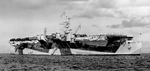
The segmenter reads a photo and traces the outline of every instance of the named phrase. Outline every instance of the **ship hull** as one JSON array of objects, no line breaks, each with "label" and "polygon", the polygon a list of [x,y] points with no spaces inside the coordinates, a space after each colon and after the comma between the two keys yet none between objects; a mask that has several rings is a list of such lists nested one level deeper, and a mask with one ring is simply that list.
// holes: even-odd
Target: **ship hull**
[{"label": "ship hull", "polygon": [[[130,39],[128,39],[133,37],[121,36],[109,36],[107,38],[109,39],[105,40],[89,40],[85,39],[79,40],[75,40],[74,42],[70,41],[66,41],[56,38],[50,39],[50,41],[38,40],[24,40],[20,39],[18,40],[14,39],[10,41],[10,44],[14,46],[16,50],[17,49],[18,49],[18,53],[25,54],[41,54],[58,55],[69,55],[76,54],[74,55],[81,54],[85,55],[96,54],[138,54],[142,53],[140,52],[142,45],[142,43],[137,40]],[[21,51],[19,50],[22,49]]]},{"label": "ship hull", "polygon": [[26,48],[26,49],[23,50],[23,53],[26,54],[37,54],[52,55],[104,55],[102,54],[106,55],[104,54],[108,55],[112,55],[113,54],[114,55],[115,54],[119,55],[117,54],[140,54],[141,52],[142,43],[140,42],[133,42],[129,44],[130,43],[126,42],[121,45],[120,46],[117,50],[116,52],[105,52],[99,51],[89,50],[79,49],[75,48],[77,49],[73,48],[58,48],[58,47],[50,49],[49,50],[48,52],[43,52],[31,49]]}]

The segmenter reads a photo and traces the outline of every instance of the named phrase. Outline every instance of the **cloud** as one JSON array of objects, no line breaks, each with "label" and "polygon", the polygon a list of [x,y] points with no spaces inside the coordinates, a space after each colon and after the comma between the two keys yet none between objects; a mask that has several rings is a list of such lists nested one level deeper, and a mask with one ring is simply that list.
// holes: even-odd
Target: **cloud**
[{"label": "cloud", "polygon": [[101,15],[100,14],[96,12],[99,12],[95,10],[90,10],[92,11],[88,10],[85,12],[80,13],[72,16],[74,17],[72,18],[84,18],[91,19],[97,16],[97,17]]},{"label": "cloud", "polygon": [[109,1],[111,0],[87,0],[89,1],[85,1],[80,3],[72,3],[68,6],[67,7],[66,9],[71,10],[77,10],[81,11],[77,13],[76,12],[75,17],[80,18],[86,18],[91,19],[95,17],[110,17],[125,18],[140,17],[149,17],[150,15],[150,1],[146,0],[124,0],[126,1],[115,0]]},{"label": "cloud", "polygon": [[120,28],[122,26],[118,24],[113,24],[115,25],[108,26],[106,27],[116,28]]},{"label": "cloud", "polygon": [[97,17],[112,17],[116,16],[116,17],[118,16],[114,14],[116,13],[111,9],[107,10],[108,9],[100,9],[98,10],[92,9],[88,10],[87,10],[74,15],[72,16],[75,18],[84,18],[91,19]]},{"label": "cloud", "polygon": [[106,27],[117,28],[125,28],[138,27],[149,27],[150,25],[150,17],[146,17],[144,18],[133,18],[128,21],[127,20],[123,20],[121,24],[116,24],[109,26]]},{"label": "cloud", "polygon": [[99,26],[94,24],[93,23],[92,27],[97,28],[99,28]]},{"label": "cloud", "polygon": [[90,1],[86,4],[88,4],[94,8],[115,8],[116,0],[111,1],[109,0],[93,0],[91,1]]},{"label": "cloud", "polygon": [[[73,14],[73,18],[83,18],[92,19],[94,15],[89,14],[91,15],[88,14],[90,13],[80,13],[82,14],[74,15]],[[94,13],[93,12],[93,14],[94,14]]]}]

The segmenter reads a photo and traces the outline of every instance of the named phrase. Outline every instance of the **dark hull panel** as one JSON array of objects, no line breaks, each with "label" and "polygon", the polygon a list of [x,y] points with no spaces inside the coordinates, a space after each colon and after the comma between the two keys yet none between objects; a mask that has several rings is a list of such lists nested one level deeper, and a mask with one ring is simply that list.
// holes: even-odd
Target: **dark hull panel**
[{"label": "dark hull panel", "polygon": [[56,42],[57,46],[55,47],[58,47],[60,49],[67,49],[65,48],[71,49],[75,49],[86,50],[91,51],[104,52],[108,52],[115,53],[121,44],[116,46],[115,46],[111,44],[107,44],[107,41],[103,40],[104,41],[101,40],[99,41],[76,41],[73,43],[72,43],[68,41],[58,41]]},{"label": "dark hull panel", "polygon": [[106,47],[108,42],[107,40],[95,40],[93,41],[80,41],[84,44],[86,44],[95,46],[99,46]]}]

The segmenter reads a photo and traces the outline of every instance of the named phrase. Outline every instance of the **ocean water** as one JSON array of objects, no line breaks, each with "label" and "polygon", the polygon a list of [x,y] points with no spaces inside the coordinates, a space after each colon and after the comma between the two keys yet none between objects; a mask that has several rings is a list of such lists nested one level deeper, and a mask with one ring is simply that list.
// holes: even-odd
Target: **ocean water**
[{"label": "ocean water", "polygon": [[7,54],[0,54],[0,71],[108,71],[106,70],[113,71],[117,71],[115,70],[122,71],[145,71],[145,70],[149,71],[150,69],[150,54],[133,55],[129,55],[105,56],[96,56],[92,55],[88,56],[89,55],[84,56],[80,55],[62,56],[56,55],[50,56],[52,55],[25,55]]}]

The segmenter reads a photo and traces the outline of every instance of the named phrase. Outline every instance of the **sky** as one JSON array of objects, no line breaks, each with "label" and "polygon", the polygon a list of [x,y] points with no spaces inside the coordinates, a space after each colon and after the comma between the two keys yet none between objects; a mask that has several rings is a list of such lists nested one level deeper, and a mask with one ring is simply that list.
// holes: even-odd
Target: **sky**
[{"label": "sky", "polygon": [[35,36],[38,34],[42,34],[45,27],[46,29],[47,27],[47,33],[50,34],[55,32],[59,32],[61,31],[61,27],[59,24],[66,18],[60,17],[64,11],[67,16],[71,18],[71,27],[75,30],[81,23],[81,29],[79,29],[77,33],[95,34],[108,33],[118,33],[132,35],[139,35],[141,32],[144,36],[147,35],[144,41],[148,41],[150,39],[149,35],[150,29],[150,1],[148,0],[97,0],[0,0],[0,29],[1,27],[0,34],[0,52],[4,53],[7,52],[14,52],[14,50],[12,46],[8,43],[9,39],[18,37],[22,37]]}]

